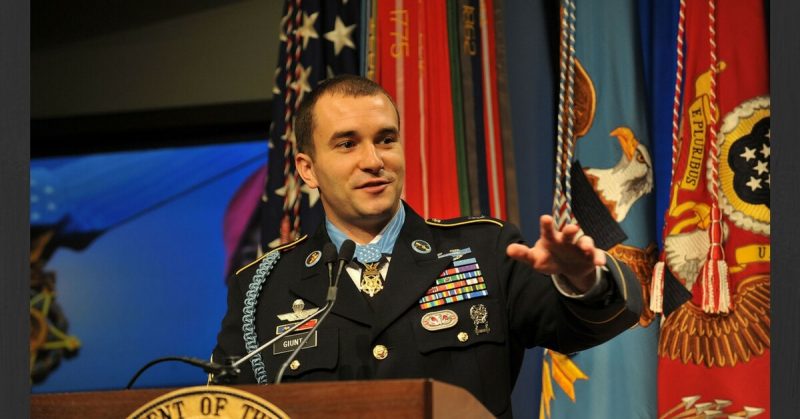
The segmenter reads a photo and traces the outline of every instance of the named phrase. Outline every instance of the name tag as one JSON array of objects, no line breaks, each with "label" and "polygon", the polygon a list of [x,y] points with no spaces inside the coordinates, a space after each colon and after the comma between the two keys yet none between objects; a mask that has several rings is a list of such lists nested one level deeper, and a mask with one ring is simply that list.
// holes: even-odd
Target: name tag
[{"label": "name tag", "polygon": [[[273,344],[273,355],[294,351],[308,333],[300,333],[298,334],[293,334],[282,338]],[[303,349],[313,348],[317,346],[317,331],[315,331],[302,348]]]}]

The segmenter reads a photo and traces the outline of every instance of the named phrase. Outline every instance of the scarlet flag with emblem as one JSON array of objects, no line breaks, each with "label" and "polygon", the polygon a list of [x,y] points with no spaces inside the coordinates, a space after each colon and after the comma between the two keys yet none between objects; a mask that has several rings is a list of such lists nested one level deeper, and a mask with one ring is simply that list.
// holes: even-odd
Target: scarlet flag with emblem
[{"label": "scarlet flag with emblem", "polygon": [[770,113],[766,21],[763,0],[682,1],[679,34],[684,34],[685,58],[678,60],[685,70],[677,82],[673,165],[670,204],[665,216],[664,251],[661,264],[654,275],[652,309],[659,311],[664,275],[674,275],[692,294],[692,300],[667,316],[662,326],[659,344],[659,418],[685,417],[711,413],[738,416],[769,415],[770,320],[769,316],[770,270]]}]

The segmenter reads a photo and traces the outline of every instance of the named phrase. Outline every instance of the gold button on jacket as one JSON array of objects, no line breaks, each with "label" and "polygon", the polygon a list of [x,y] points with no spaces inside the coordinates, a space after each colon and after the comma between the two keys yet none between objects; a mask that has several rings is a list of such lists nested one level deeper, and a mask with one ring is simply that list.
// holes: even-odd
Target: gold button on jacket
[{"label": "gold button on jacket", "polygon": [[388,349],[383,345],[376,345],[373,349],[373,355],[376,359],[381,360],[385,359],[388,355]]}]

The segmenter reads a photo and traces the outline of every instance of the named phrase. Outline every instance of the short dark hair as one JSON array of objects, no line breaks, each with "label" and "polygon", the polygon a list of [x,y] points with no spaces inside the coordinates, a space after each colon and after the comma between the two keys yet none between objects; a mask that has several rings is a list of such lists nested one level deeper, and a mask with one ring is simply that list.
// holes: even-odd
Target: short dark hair
[{"label": "short dark hair", "polygon": [[307,154],[313,158],[314,150],[313,136],[314,124],[313,110],[319,98],[326,94],[336,94],[353,97],[372,96],[382,94],[388,98],[395,110],[399,122],[399,114],[395,102],[385,89],[377,83],[369,79],[360,76],[349,74],[343,74],[321,81],[302,101],[295,116],[294,131],[298,152]]}]

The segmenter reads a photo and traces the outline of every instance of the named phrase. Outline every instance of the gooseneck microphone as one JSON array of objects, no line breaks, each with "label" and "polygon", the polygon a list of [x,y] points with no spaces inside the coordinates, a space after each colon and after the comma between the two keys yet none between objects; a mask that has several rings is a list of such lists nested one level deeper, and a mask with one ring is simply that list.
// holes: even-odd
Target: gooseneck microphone
[{"label": "gooseneck microphone", "polygon": [[325,319],[332,309],[335,303],[339,280],[346,265],[350,263],[354,255],[355,249],[355,243],[348,239],[343,242],[340,248],[338,260],[338,265],[335,277],[331,278],[332,268],[332,264],[328,265],[329,271],[329,287],[327,293],[327,302],[324,308],[317,313],[322,312],[318,321],[306,335],[282,365],[276,377],[275,385],[281,383],[284,374],[286,369],[289,365],[297,356],[299,352],[310,338],[316,331]]},{"label": "gooseneck microphone", "polygon": [[333,286],[333,271],[334,265],[337,259],[337,252],[335,247],[332,243],[328,242],[323,246],[322,255],[322,259],[326,266],[328,272],[329,286]]}]

